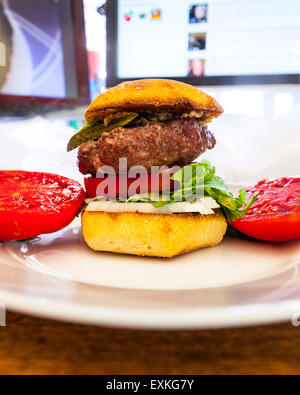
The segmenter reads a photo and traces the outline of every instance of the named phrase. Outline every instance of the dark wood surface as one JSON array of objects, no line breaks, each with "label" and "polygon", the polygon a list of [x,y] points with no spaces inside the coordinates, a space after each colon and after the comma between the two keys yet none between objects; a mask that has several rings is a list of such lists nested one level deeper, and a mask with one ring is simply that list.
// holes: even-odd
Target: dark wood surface
[{"label": "dark wood surface", "polygon": [[155,332],[111,329],[66,324],[9,313],[7,317],[7,327],[0,327],[0,374],[300,374],[300,328],[294,328],[291,324],[254,328],[208,331]]}]

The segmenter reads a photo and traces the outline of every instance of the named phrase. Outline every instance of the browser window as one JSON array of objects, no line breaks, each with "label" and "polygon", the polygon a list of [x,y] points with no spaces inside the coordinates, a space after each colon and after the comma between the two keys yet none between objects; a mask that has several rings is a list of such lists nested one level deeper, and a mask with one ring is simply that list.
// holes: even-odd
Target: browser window
[{"label": "browser window", "polygon": [[291,74],[299,74],[300,70],[300,2],[296,0],[199,0],[127,0],[118,0],[118,78],[155,77],[180,77],[264,75]]}]

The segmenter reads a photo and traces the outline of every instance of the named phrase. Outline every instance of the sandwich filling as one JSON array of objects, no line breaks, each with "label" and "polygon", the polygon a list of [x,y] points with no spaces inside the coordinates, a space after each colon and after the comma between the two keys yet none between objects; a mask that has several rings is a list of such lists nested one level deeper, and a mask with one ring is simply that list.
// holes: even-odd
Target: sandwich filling
[{"label": "sandwich filling", "polygon": [[216,141],[213,135],[195,119],[183,119],[163,122],[143,120],[140,124],[132,127],[120,127],[115,129],[109,133],[104,133],[99,140],[85,143],[80,147],[78,157],[79,168],[81,173],[96,175],[100,166],[112,166],[118,174],[119,172],[119,158],[126,158],[128,162],[128,168],[139,166],[143,166],[150,173],[152,166],[161,166],[183,165],[190,163],[196,159],[208,149],[214,148]]},{"label": "sandwich filling", "polygon": [[126,158],[128,162],[128,169],[140,165],[150,172],[153,166],[161,166],[185,165],[192,162],[207,150],[215,148],[216,140],[212,133],[207,129],[206,124],[203,120],[204,111],[194,111],[189,113],[185,112],[147,112],[142,114],[121,112],[108,114],[105,118],[85,125],[71,140],[68,147],[69,151],[79,146],[78,159],[79,171],[84,175],[88,174],[95,175],[101,166],[109,166],[115,169],[116,173],[120,173],[119,164],[119,158]]},{"label": "sandwich filling", "polygon": [[[193,163],[201,154],[215,147],[216,141],[214,136],[206,127],[213,114],[206,111],[178,112],[180,111],[118,112],[109,109],[104,117],[87,123],[70,141],[68,147],[69,151],[79,147],[78,158],[78,165],[82,174],[92,176],[85,179],[88,196],[94,200],[87,200],[86,211],[103,212],[133,212],[159,214],[199,213],[203,215],[212,215],[219,208],[230,222],[243,216],[255,201],[257,196],[247,196],[245,190],[241,190],[238,196],[234,196],[226,186],[223,180],[215,174],[215,167],[208,162]],[[132,177],[131,169],[143,168],[144,174],[136,178]],[[121,164],[122,159],[126,159],[125,172]],[[157,193],[159,198],[153,197],[153,193]],[[167,188],[163,183],[167,180]],[[155,184],[152,177],[158,182]],[[147,193],[143,195],[145,189]]]},{"label": "sandwich filling", "polygon": [[[138,195],[130,194],[126,199],[120,195],[112,199],[97,193],[101,188],[96,190],[95,194],[88,194],[91,198],[86,201],[87,205],[85,210],[97,212],[136,212],[156,214],[167,214],[198,213],[205,215],[215,214],[215,209],[220,209],[229,221],[234,221],[239,218],[243,217],[256,200],[257,195],[247,196],[245,189],[240,190],[238,196],[234,196],[226,186],[224,180],[215,174],[215,167],[205,160],[200,162],[183,167],[169,178],[177,185],[173,190],[147,193]],[[102,182],[105,182],[105,178],[98,179],[100,187]],[[123,180],[119,177],[119,181]]]}]

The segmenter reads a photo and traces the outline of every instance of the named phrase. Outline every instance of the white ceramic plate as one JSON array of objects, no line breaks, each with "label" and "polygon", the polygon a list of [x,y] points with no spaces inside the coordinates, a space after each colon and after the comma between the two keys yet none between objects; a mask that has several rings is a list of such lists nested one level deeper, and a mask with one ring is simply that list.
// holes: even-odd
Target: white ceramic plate
[{"label": "white ceramic plate", "polygon": [[171,260],[133,257],[102,253],[95,253],[86,246],[81,237],[80,224],[75,222],[70,228],[56,234],[44,236],[34,241],[0,244],[0,302],[10,309],[20,312],[55,319],[86,324],[107,325],[116,327],[185,329],[228,327],[280,322],[289,320],[300,311],[300,277],[299,273],[300,253],[300,242],[275,245],[267,243],[250,242],[227,238],[219,246],[194,252]]}]

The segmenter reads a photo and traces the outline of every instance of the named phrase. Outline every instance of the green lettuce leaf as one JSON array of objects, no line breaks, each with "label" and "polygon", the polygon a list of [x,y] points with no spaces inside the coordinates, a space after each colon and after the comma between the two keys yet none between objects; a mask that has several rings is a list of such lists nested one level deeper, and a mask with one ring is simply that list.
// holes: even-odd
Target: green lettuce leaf
[{"label": "green lettuce leaf", "polygon": [[[194,199],[198,192],[204,191],[204,195],[212,197],[220,206],[229,222],[233,222],[239,218],[243,217],[251,206],[253,205],[257,198],[257,195],[252,196],[250,200],[247,203],[247,195],[245,190],[241,189],[239,192],[239,196],[235,197],[228,189],[223,179],[215,175],[216,168],[207,161],[202,161],[201,163],[189,165],[195,170],[199,167],[202,168],[202,176],[199,176],[200,172],[198,172],[198,176],[195,176],[194,170],[192,179],[186,183],[182,183],[184,177],[184,173],[188,166],[183,168],[177,173],[171,177],[174,180],[181,181],[181,190],[175,192],[173,197],[183,192],[185,193],[185,198],[187,200]],[[186,193],[188,193],[191,193],[190,198]]]}]

